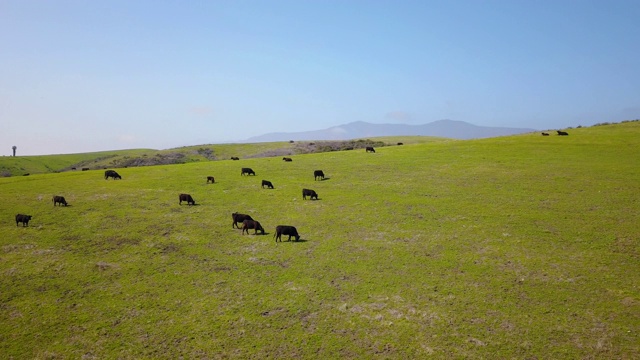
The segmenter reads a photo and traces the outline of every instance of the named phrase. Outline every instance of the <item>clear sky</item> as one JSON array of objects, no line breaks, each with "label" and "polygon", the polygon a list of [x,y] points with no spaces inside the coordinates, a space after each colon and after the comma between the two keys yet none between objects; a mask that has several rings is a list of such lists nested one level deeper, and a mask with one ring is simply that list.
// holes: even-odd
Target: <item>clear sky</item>
[{"label": "clear sky", "polygon": [[423,124],[442,119],[465,121],[477,125],[553,129],[640,118],[640,1],[607,0],[393,1],[266,0],[258,1],[228,0],[195,1],[131,0],[0,0],[0,154],[9,155],[14,144],[18,155],[66,153],[135,148],[163,149],[187,145],[232,142],[271,132],[291,132],[315,130],[352,122]]}]

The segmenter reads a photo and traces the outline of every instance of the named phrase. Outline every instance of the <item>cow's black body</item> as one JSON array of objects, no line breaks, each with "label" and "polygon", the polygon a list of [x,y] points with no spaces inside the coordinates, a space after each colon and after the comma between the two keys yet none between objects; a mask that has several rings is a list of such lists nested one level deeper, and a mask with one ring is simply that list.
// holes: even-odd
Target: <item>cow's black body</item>
[{"label": "cow's black body", "polygon": [[58,204],[66,206],[68,205],[64,197],[62,196],[53,196],[53,202],[55,207]]},{"label": "cow's black body", "polygon": [[180,194],[179,197],[179,205],[180,203],[180,206],[183,201],[187,202],[188,205],[195,205],[195,201],[194,200],[190,194]]},{"label": "cow's black body", "polygon": [[281,242],[282,241],[281,236],[283,235],[287,235],[289,236],[288,241],[291,241],[291,237],[294,236],[296,241],[299,241],[300,237],[295,227],[286,225],[278,225],[275,232],[274,236],[276,242],[280,241]]},{"label": "cow's black body", "polygon": [[112,170],[106,170],[105,173],[105,180],[106,180],[110,177],[114,179],[114,180],[118,179],[122,179],[122,178],[116,171]]},{"label": "cow's black body", "polygon": [[314,190],[308,189],[303,189],[302,192],[303,200],[306,200],[306,197],[310,197],[311,200],[315,199],[318,200],[318,195]]},{"label": "cow's black body", "polygon": [[259,230],[263,236],[265,233],[264,229],[258,221],[245,219],[242,224],[243,224],[242,230],[242,234],[246,233],[249,234],[249,229],[254,229],[254,234],[255,236]]},{"label": "cow's black body", "polygon": [[16,220],[16,225],[19,226],[19,223],[22,223],[24,228],[25,227],[28,226],[29,221],[33,218],[32,217],[31,215],[17,214],[15,218]]},{"label": "cow's black body", "polygon": [[246,214],[236,213],[232,213],[232,217],[233,221],[232,227],[241,228],[236,224],[240,223],[242,223],[246,220],[253,220],[251,216]]},{"label": "cow's black body", "polygon": [[254,171],[250,168],[242,168],[241,171],[241,175],[245,175],[249,176],[250,175],[256,175]]}]

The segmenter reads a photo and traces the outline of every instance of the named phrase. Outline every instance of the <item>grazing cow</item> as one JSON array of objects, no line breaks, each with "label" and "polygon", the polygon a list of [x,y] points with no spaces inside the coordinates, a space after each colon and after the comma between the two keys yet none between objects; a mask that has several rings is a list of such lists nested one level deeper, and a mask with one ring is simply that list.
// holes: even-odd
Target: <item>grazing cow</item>
[{"label": "grazing cow", "polygon": [[233,221],[232,228],[235,227],[239,229],[240,227],[236,224],[240,223],[242,223],[246,220],[253,220],[251,216],[246,214],[236,213],[232,213],[232,217]]},{"label": "grazing cow", "polygon": [[110,177],[114,179],[114,180],[118,179],[122,179],[122,178],[116,171],[112,170],[106,170],[105,173],[105,180],[106,180]]},{"label": "grazing cow", "polygon": [[274,188],[273,184],[269,181],[265,180],[262,180],[262,185],[261,185],[263,189],[266,186],[271,189],[275,189]]},{"label": "grazing cow", "polygon": [[325,177],[325,176],[322,170],[315,170],[314,173],[314,180],[317,180],[319,178],[324,179]]},{"label": "grazing cow", "polygon": [[283,157],[283,161],[288,162],[292,162],[292,158],[287,157]]},{"label": "grazing cow", "polygon": [[19,226],[19,223],[22,223],[24,228],[25,227],[28,226],[28,222],[30,221],[32,217],[31,215],[17,214],[15,218],[16,220],[16,226]]},{"label": "grazing cow", "polygon": [[212,176],[208,176],[207,179],[207,183],[212,182],[210,183],[215,183],[214,177]]},{"label": "grazing cow", "polygon": [[182,205],[180,204],[184,201],[186,201],[188,205],[195,205],[195,201],[194,200],[190,194],[180,194],[179,197],[179,204]]},{"label": "grazing cow", "polygon": [[257,232],[260,231],[262,235],[266,234],[264,229],[258,221],[244,219],[246,220],[243,221],[242,234],[246,233],[249,234],[249,229],[254,229],[254,235],[257,235]]},{"label": "grazing cow", "polygon": [[27,173],[23,174],[23,176],[29,176],[30,174],[31,173]]},{"label": "grazing cow", "polygon": [[558,135],[562,135],[565,136],[570,135],[566,132],[562,131],[557,130],[559,131],[557,131]]},{"label": "grazing cow", "polygon": [[278,242],[278,241],[282,242],[281,236],[283,235],[287,235],[289,236],[288,241],[291,241],[291,236],[295,236],[295,241],[299,241],[300,237],[298,233],[296,228],[292,226],[282,225],[278,225],[276,228],[275,235],[274,233],[275,241]]},{"label": "grazing cow", "polygon": [[53,202],[55,207],[58,204],[60,204],[61,207],[63,203],[65,207],[66,205],[67,207],[67,203],[64,197],[62,196],[53,196]]},{"label": "grazing cow", "polygon": [[240,160],[239,157],[231,157],[231,160]]},{"label": "grazing cow", "polygon": [[318,200],[318,195],[314,190],[308,189],[303,189],[302,192],[303,200],[306,200],[306,197],[309,196],[312,201],[315,197],[315,199]]},{"label": "grazing cow", "polygon": [[402,142],[398,142],[397,145],[399,146],[404,144]]},{"label": "grazing cow", "polygon": [[375,153],[375,149],[373,147],[367,146],[366,148],[366,152],[371,152]]},{"label": "grazing cow", "polygon": [[83,168],[80,170],[85,171],[91,170],[88,168]]},{"label": "grazing cow", "polygon": [[250,175],[256,175],[254,171],[250,168],[242,168],[241,171],[241,175],[245,175],[249,176]]},{"label": "grazing cow", "polygon": [[541,136],[549,136],[549,133],[544,132],[540,133],[543,135]]}]

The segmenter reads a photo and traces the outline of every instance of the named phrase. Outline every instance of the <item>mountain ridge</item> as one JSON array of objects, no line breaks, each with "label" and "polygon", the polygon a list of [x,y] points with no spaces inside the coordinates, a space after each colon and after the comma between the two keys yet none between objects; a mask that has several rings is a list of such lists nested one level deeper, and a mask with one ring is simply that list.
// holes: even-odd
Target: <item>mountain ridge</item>
[{"label": "mountain ridge", "polygon": [[362,121],[357,121],[324,129],[299,132],[274,132],[248,138],[242,142],[255,142],[315,140],[346,140],[369,137],[388,136],[434,136],[465,140],[469,139],[486,138],[511,135],[537,131],[536,129],[524,128],[494,127],[478,126],[462,121],[445,119],[419,125],[403,124],[375,124]]}]

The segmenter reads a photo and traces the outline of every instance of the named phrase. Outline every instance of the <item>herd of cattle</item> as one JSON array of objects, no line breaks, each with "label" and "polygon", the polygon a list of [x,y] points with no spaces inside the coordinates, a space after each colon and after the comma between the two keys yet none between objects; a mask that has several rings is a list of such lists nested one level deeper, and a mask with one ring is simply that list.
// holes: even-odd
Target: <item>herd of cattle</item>
[{"label": "herd of cattle", "polygon": [[[260,222],[253,219],[250,215],[237,213],[232,213],[232,228],[235,228],[242,229],[242,234],[249,234],[249,230],[253,229],[256,236],[259,232],[264,235],[265,231]],[[275,230],[274,237],[276,242],[282,242],[282,235],[288,236],[288,241],[291,241],[291,237],[294,237],[295,241],[300,241],[300,236],[295,226],[286,225],[278,225]],[[28,226],[29,221],[32,219],[32,215],[20,214],[15,215],[16,226],[22,225],[24,227]],[[190,194],[181,193],[179,196],[179,206],[185,201],[189,206],[197,204]],[[303,201],[307,198],[318,200],[318,194],[313,190],[304,188],[302,192]],[[121,180],[123,177],[114,170],[106,170],[104,174],[104,180],[111,178],[115,180]],[[55,195],[52,199],[54,206],[69,206],[66,200],[63,196]],[[244,166],[241,170],[241,176],[257,175],[254,170]],[[314,180],[325,180],[325,175],[322,170],[314,170]],[[264,188],[274,189],[272,182],[267,180],[262,180],[261,187]],[[215,178],[212,176],[207,176],[207,183],[215,183]],[[282,161],[291,162],[292,158],[284,157]],[[367,147],[366,152],[375,152],[372,147]],[[241,228],[237,224],[242,224]]]},{"label": "herd of cattle", "polygon": [[[557,130],[557,135],[563,136],[567,136],[569,135],[568,132]],[[549,136],[550,134],[546,132],[541,132],[542,136]]]}]

